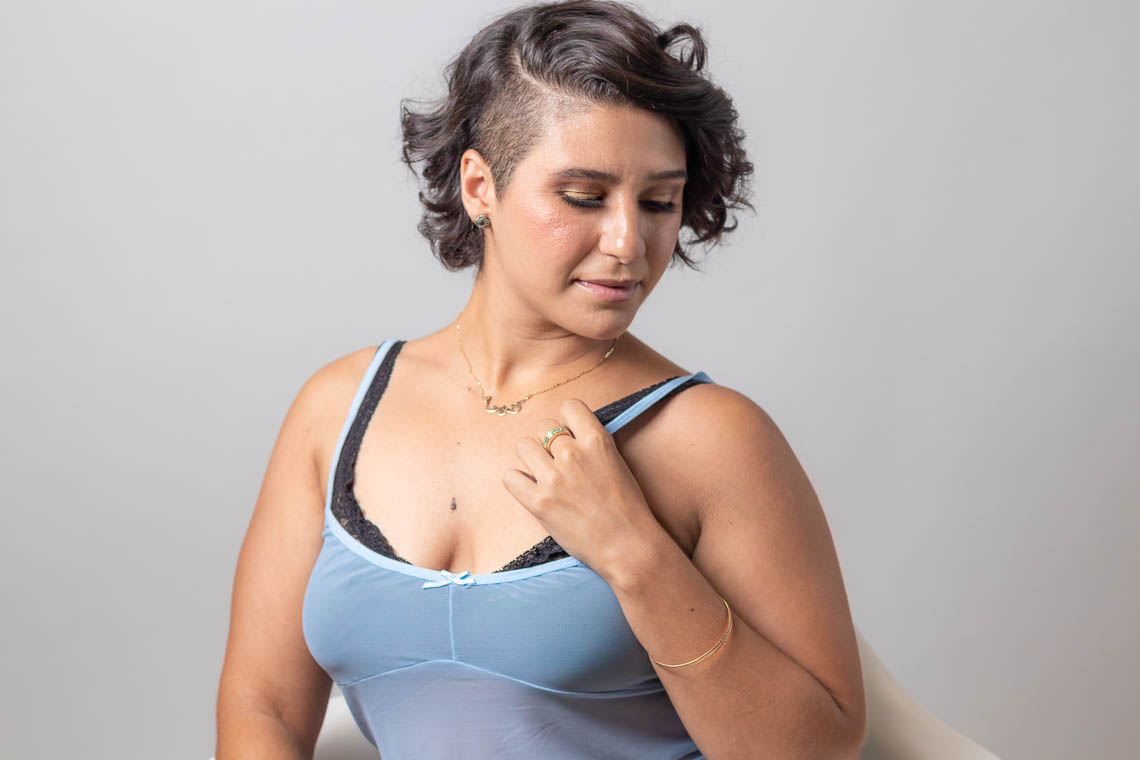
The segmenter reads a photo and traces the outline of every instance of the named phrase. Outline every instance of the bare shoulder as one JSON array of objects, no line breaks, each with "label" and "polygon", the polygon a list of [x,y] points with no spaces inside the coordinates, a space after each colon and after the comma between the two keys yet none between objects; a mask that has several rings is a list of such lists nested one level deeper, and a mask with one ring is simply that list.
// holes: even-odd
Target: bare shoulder
[{"label": "bare shoulder", "polygon": [[[370,345],[336,358],[317,368],[306,380],[297,397],[313,412],[335,411],[337,407],[348,406],[358,389],[364,374],[378,349],[378,345]],[[327,415],[316,414],[317,419]]]},{"label": "bare shoulder", "polygon": [[693,386],[680,393],[666,405],[660,420],[663,426],[677,432],[671,438],[680,449],[674,461],[683,462],[686,475],[691,481],[694,503],[703,524],[717,517],[713,513],[719,505],[725,504],[724,491],[752,480],[751,487],[762,470],[770,475],[779,470],[797,470],[799,465],[789,443],[771,416],[756,401],[738,390],[713,382]]},{"label": "bare shoulder", "polygon": [[[719,506],[726,502],[718,496],[723,480],[732,477],[732,470],[739,468],[740,451],[731,451],[730,432],[742,424],[755,428],[757,419],[764,420],[767,416],[744,394],[715,382],[694,384],[667,397],[649,413],[639,415],[614,434],[628,465],[638,481],[658,520],[687,555],[692,555],[704,529]],[[692,374],[687,370],[675,366],[659,374]]]},{"label": "bare shoulder", "polygon": [[370,345],[336,358],[319,367],[305,381],[295,400],[309,426],[313,447],[313,456],[322,480],[322,490],[327,484],[327,475],[333,451],[347,418],[348,413],[366,371],[378,349],[379,345]]}]

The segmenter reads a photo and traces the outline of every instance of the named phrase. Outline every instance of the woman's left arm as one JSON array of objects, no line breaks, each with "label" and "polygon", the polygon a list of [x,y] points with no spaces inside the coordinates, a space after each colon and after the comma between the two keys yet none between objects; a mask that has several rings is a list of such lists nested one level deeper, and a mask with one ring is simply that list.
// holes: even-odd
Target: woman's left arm
[{"label": "woman's left arm", "polygon": [[723,386],[708,386],[710,393],[690,395],[689,421],[673,416],[687,431],[668,454],[683,465],[699,504],[700,534],[691,560],[654,518],[644,522],[600,572],[609,582],[635,635],[652,658],[670,664],[690,661],[717,643],[728,619],[722,596],[732,608],[733,630],[725,644],[705,660],[680,669],[654,667],[685,727],[709,760],[751,759],[759,757],[820,760],[858,757],[866,731],[863,685],[855,632],[835,549],[822,507],[804,471],[778,427],[762,409],[744,395]]},{"label": "woman's left arm", "polygon": [[[857,643],[835,550],[820,503],[790,446],[769,416],[746,396],[724,386],[709,383],[680,394],[650,423],[663,426],[652,453],[657,462],[670,462],[669,487],[698,513],[699,535],[691,560],[657,520],[638,481],[595,414],[579,399],[567,399],[560,408],[560,418],[536,422],[535,435],[518,439],[516,451],[524,468],[505,471],[503,486],[536,517],[566,551],[584,561],[610,584],[634,634],[652,658],[672,665],[688,661],[707,651],[720,637],[726,622],[725,598],[733,611],[733,631],[725,644],[705,660],[676,670],[653,665],[687,731],[709,760],[753,760],[759,757],[812,760],[855,759],[861,750],[865,728],[863,689]],[[566,424],[574,436],[553,438],[549,452],[539,443],[544,431]]]}]

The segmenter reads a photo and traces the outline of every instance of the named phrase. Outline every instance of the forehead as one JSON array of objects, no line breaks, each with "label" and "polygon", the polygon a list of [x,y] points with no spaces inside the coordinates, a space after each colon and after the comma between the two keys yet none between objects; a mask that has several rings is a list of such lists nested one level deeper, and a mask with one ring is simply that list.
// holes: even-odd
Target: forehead
[{"label": "forehead", "polygon": [[623,178],[638,178],[661,170],[685,168],[685,152],[683,139],[673,124],[663,116],[638,108],[615,106],[591,106],[568,111],[549,119],[542,135],[524,162],[530,164],[532,170],[553,174],[569,167],[586,167],[619,175]]}]

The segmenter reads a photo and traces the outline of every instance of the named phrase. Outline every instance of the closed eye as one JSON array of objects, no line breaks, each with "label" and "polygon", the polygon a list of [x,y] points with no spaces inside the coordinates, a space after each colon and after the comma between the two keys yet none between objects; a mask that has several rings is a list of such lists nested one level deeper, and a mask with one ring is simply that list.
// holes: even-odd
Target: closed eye
[{"label": "closed eye", "polygon": [[[573,196],[563,192],[559,194],[562,199],[569,204],[581,208],[599,208],[604,205],[604,201],[601,197],[593,198],[585,198],[577,196]],[[656,212],[665,213],[673,212],[676,208],[676,204],[672,202],[656,201],[643,201],[643,204],[649,209]]]}]

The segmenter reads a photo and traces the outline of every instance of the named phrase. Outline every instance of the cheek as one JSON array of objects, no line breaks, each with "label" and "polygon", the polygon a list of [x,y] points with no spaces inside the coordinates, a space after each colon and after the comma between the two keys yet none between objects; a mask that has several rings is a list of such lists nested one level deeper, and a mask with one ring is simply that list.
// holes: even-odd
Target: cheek
[{"label": "cheek", "polygon": [[658,216],[647,215],[642,229],[642,233],[646,248],[647,257],[654,259],[671,254],[678,236],[680,227],[679,222],[672,219]]},{"label": "cheek", "polygon": [[555,201],[547,204],[535,204],[528,208],[523,221],[526,234],[533,252],[547,261],[566,258],[571,259],[576,256],[589,237],[590,228],[574,210],[569,208],[563,203]]},{"label": "cheek", "polygon": [[651,235],[647,240],[647,253],[651,261],[651,269],[655,271],[658,278],[663,273],[671,261],[680,230],[680,219],[666,223],[660,223],[653,226],[649,234]]},{"label": "cheek", "polygon": [[679,234],[681,225],[681,218],[680,214],[671,214],[661,216],[651,220],[649,233],[656,244],[661,245],[667,245],[671,248],[673,243],[677,238]]}]

